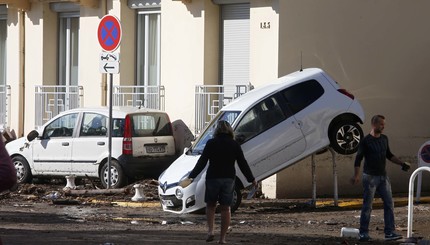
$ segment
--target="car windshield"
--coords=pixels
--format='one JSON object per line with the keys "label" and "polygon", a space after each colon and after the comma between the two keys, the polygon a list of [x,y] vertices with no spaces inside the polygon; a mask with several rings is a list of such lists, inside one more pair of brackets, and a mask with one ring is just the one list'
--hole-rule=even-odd
{"label": "car windshield", "polygon": [[203,133],[199,136],[196,142],[187,154],[198,155],[202,153],[207,141],[213,137],[213,133],[218,121],[223,120],[224,120],[232,124],[234,123],[240,113],[240,111],[220,111],[216,116],[205,129]]}

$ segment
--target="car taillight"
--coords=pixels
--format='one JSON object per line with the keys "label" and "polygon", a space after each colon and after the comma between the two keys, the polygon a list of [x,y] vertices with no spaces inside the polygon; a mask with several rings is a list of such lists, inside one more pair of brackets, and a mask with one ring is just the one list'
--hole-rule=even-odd
{"label": "car taillight", "polygon": [[129,116],[127,115],[125,119],[124,133],[123,138],[123,154],[126,155],[131,155],[132,153],[132,129],[131,120]]}
{"label": "car taillight", "polygon": [[339,92],[347,96],[353,100],[354,100],[354,95],[349,92],[345,89],[338,89],[338,93]]}

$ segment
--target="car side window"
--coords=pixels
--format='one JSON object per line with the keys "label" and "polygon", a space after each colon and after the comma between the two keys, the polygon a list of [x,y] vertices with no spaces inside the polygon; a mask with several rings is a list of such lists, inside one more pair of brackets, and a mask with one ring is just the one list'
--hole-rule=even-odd
{"label": "car side window", "polygon": [[77,113],[71,113],[73,114],[68,114],[58,118],[45,127],[43,138],[64,137],[72,137],[74,128],[75,128],[76,123],[78,115]]}
{"label": "car side window", "polygon": [[276,98],[273,96],[264,100],[256,105],[247,112],[237,126],[235,132],[236,136],[236,140],[241,143],[246,141],[250,139],[272,127],[284,120],[286,117],[281,108]]}
{"label": "car side window", "polygon": [[314,102],[323,95],[324,89],[318,81],[314,80],[310,80],[295,85],[288,88],[281,92],[287,102],[289,108],[292,112],[294,114],[302,110]]}
{"label": "car side window", "polygon": [[84,113],[80,131],[80,136],[106,136],[107,134],[107,117],[103,115],[95,113]]}

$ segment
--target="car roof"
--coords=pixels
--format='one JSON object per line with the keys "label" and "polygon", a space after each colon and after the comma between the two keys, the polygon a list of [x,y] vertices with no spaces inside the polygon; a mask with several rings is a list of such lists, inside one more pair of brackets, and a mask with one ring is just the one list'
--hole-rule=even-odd
{"label": "car roof", "polygon": [[295,84],[311,79],[323,74],[325,72],[318,68],[308,68],[302,70],[291,73],[285,76],[281,77],[274,81],[268,84],[258,88],[254,89],[232,101],[232,102],[222,108],[222,111],[242,111],[248,108],[257,102],[271,94]]}
{"label": "car roof", "polygon": [[[112,110],[112,114],[113,118],[125,118],[125,116],[129,114],[142,113],[146,113],[150,112],[155,113],[162,113],[166,114],[164,111],[153,109],[134,107],[128,106],[125,106],[121,107],[113,107]],[[80,107],[63,112],[60,114],[75,112],[91,112],[98,113],[106,115],[108,115],[109,111],[109,107]]]}

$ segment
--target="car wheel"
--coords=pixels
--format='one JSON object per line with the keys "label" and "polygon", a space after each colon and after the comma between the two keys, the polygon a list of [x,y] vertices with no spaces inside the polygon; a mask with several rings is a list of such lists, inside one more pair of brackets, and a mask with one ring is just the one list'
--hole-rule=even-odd
{"label": "car wheel", "polygon": [[230,205],[231,211],[233,214],[239,207],[241,203],[242,199],[241,189],[237,183],[235,184],[235,188],[233,192],[233,201],[231,207]]}
{"label": "car wheel", "polygon": [[32,175],[30,167],[26,159],[21,156],[16,156],[12,158],[12,161],[15,166],[17,174],[17,182],[20,183],[30,183],[32,180]]}
{"label": "car wheel", "polygon": [[[111,179],[110,188],[119,188],[125,186],[127,181],[126,182],[126,177],[121,166],[120,165],[116,160],[111,160],[111,167],[110,165],[111,171]],[[106,188],[108,184],[108,162],[106,162],[103,166],[101,170],[100,180],[104,188]]]}
{"label": "car wheel", "polygon": [[330,146],[338,153],[343,155],[347,155],[355,153],[358,149],[358,145],[363,137],[363,132],[360,126],[356,122],[344,121],[338,123],[332,128],[329,136],[330,140]]}

